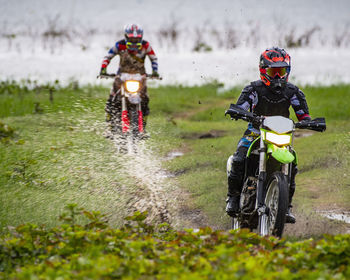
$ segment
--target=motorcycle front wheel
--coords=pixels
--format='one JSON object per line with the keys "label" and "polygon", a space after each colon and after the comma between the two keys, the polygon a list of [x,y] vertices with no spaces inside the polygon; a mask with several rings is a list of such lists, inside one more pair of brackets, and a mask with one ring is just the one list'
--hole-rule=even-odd
{"label": "motorcycle front wheel", "polygon": [[283,233],[288,205],[289,198],[288,195],[288,182],[285,176],[282,172],[275,172],[271,177],[268,183],[267,188],[267,192],[265,198],[265,203],[266,209],[265,214],[259,215],[259,224],[258,231],[261,236],[272,235],[279,237],[281,237]]}

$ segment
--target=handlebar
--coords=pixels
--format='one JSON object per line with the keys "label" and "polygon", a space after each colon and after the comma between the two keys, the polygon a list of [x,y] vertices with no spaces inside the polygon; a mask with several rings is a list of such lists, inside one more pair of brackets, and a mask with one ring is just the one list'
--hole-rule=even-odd
{"label": "handlebar", "polygon": [[96,77],[101,79],[104,78],[108,79],[109,78],[113,78],[117,75],[115,74],[102,74],[104,75],[99,75]]}
{"label": "handlebar", "polygon": [[[255,114],[247,111],[243,109],[235,104],[231,104],[229,109],[225,111],[225,117],[227,114],[231,116],[231,119],[235,119],[236,120],[241,119],[246,121],[251,122],[259,126],[262,124],[265,117],[263,116],[258,116]],[[306,129],[314,130],[315,131],[322,132],[326,130],[326,125],[325,118],[316,118],[312,120],[308,120],[295,123],[295,128]]]}
{"label": "handlebar", "polygon": [[[99,75],[96,77],[101,79],[105,78],[107,79],[110,78],[114,78],[119,75],[115,74],[110,74],[106,73],[108,74]],[[163,78],[159,76],[159,77],[154,76],[151,74],[145,74],[146,78],[151,79],[163,80],[161,79]]]}

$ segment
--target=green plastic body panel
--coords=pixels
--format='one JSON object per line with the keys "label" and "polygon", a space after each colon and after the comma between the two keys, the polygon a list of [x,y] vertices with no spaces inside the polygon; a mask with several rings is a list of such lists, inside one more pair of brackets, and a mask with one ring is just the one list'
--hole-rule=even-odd
{"label": "green plastic body panel", "polygon": [[258,136],[251,144],[247,152],[246,158],[247,157],[249,157],[251,153],[252,147],[254,146],[255,142],[259,140],[261,136]]}
{"label": "green plastic body panel", "polygon": [[295,159],[294,155],[286,148],[288,147],[279,147],[273,144],[269,143],[267,145],[267,153],[270,153],[272,157],[273,157],[278,161],[284,164],[287,164],[293,162]]}

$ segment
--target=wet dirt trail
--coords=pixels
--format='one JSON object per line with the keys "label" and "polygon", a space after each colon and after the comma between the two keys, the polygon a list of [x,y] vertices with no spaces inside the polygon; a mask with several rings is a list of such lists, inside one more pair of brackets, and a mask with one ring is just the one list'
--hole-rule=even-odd
{"label": "wet dirt trail", "polygon": [[[151,148],[147,147],[147,143],[140,142],[137,147],[137,151],[128,153],[123,155],[121,164],[123,173],[127,175],[134,184],[134,188],[130,191],[127,206],[128,210],[131,214],[136,211],[142,212],[147,211],[147,217],[146,222],[155,223],[167,223],[178,229],[186,227],[197,228],[204,226],[206,219],[204,214],[199,209],[190,209],[187,202],[190,198],[190,194],[178,187],[176,181],[176,177],[162,167],[162,162],[170,159],[169,157],[163,158],[159,157]],[[178,154],[174,156],[182,156]]]}

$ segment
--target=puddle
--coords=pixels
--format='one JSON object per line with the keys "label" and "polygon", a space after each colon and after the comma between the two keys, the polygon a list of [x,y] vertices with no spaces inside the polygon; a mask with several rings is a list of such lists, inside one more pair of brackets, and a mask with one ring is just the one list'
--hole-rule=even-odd
{"label": "puddle", "polygon": [[166,155],[165,160],[171,160],[173,159],[184,155],[184,153],[180,151],[173,151],[171,152],[170,152]]}
{"label": "puddle", "polygon": [[211,131],[200,133],[196,132],[190,133],[185,133],[180,137],[183,139],[200,139],[213,138],[217,138],[225,136],[227,133],[227,131],[223,130],[209,130]]}
{"label": "puddle", "polygon": [[318,211],[321,215],[329,219],[334,220],[341,221],[350,224],[350,212],[345,211],[340,213],[338,211],[332,210],[334,211]]}

